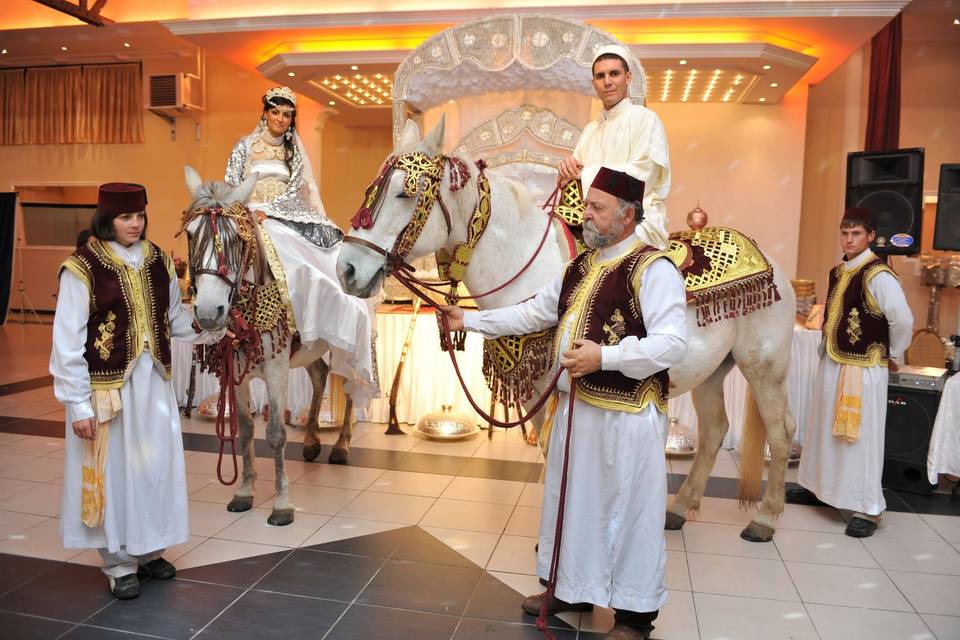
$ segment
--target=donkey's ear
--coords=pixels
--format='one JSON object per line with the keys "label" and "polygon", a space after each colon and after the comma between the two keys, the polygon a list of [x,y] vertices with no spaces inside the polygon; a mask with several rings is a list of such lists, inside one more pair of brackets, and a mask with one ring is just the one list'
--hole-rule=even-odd
{"label": "donkey's ear", "polygon": [[407,119],[406,123],[397,145],[397,149],[414,149],[420,142],[420,133],[417,124],[411,119]]}
{"label": "donkey's ear", "polygon": [[445,114],[441,116],[438,124],[423,138],[423,145],[430,156],[436,156],[442,153],[445,128]]}
{"label": "donkey's ear", "polygon": [[231,203],[236,202],[246,203],[249,199],[256,185],[259,173],[254,172],[239,185],[226,199],[226,201]]}
{"label": "donkey's ear", "polygon": [[184,165],[184,170],[185,180],[187,188],[191,196],[195,198],[198,190],[202,185],[202,179],[195,169],[188,165]]}

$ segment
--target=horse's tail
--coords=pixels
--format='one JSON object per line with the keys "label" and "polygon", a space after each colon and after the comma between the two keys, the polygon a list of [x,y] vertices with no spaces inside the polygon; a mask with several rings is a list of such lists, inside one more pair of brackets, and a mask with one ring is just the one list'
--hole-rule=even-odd
{"label": "horse's tail", "polygon": [[766,427],[761,416],[753,391],[748,390],[746,401],[746,407],[742,446],[742,455],[740,469],[740,482],[738,488],[738,497],[741,507],[752,506],[759,501],[761,493],[761,486],[764,464],[764,446],[766,439]]}

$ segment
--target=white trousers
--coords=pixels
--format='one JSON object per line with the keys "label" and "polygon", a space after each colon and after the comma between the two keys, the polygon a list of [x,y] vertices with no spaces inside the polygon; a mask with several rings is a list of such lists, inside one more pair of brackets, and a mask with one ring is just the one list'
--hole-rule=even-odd
{"label": "white trousers", "polygon": [[111,578],[118,578],[127,575],[136,573],[139,565],[144,565],[152,561],[161,557],[165,549],[161,549],[147,554],[139,555],[130,555],[126,553],[124,546],[119,551],[111,553],[105,548],[99,548],[98,551],[102,559],[103,564],[101,568],[104,574]]}

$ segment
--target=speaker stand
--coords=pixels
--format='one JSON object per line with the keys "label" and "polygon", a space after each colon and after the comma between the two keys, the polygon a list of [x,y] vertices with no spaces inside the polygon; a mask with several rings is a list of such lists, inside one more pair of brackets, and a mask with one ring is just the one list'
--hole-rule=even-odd
{"label": "speaker stand", "polygon": [[[43,324],[39,316],[26,291],[23,278],[23,242],[22,237],[18,234],[16,239],[15,252],[16,267],[18,272],[18,276],[17,299],[19,300],[20,320],[20,324],[27,324],[32,323],[39,324]],[[27,317],[28,313],[32,316],[32,320],[28,321]]]}

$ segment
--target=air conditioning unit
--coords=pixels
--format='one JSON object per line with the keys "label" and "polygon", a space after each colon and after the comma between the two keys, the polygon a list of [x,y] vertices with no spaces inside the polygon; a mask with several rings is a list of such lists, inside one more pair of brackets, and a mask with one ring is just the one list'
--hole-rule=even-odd
{"label": "air conditioning unit", "polygon": [[172,117],[180,115],[191,115],[190,112],[198,112],[203,108],[195,104],[200,101],[200,80],[194,76],[183,73],[172,73],[170,74],[158,74],[148,76],[147,95],[145,100],[147,108],[156,113]]}

